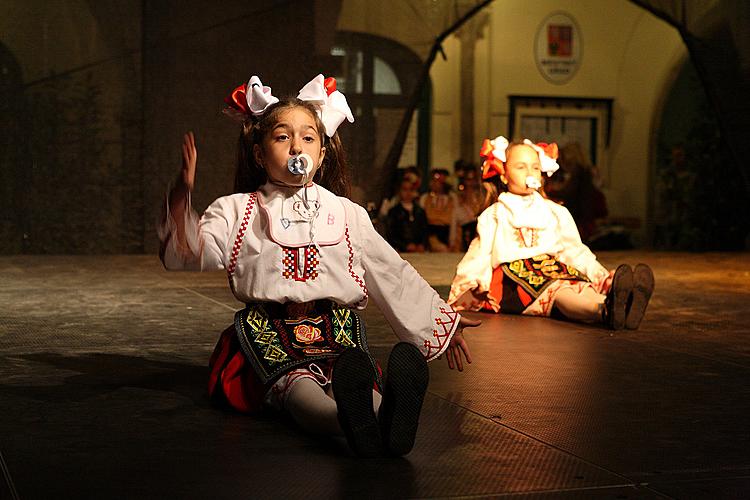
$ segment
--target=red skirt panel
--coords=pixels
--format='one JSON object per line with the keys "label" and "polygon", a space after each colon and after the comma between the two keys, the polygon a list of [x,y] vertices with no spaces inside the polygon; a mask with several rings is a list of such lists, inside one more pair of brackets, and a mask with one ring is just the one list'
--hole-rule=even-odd
{"label": "red skirt panel", "polygon": [[[226,402],[235,410],[245,413],[257,413],[263,410],[267,392],[272,389],[281,394],[276,394],[276,399],[284,400],[287,392],[291,386],[300,376],[317,379],[313,373],[306,368],[299,368],[290,377],[282,376],[280,382],[264,385],[248,360],[240,345],[234,324],[223,331],[211,356],[209,362],[208,394],[212,400]],[[326,372],[326,376],[330,376],[334,359],[319,362],[321,367]],[[376,361],[375,368],[378,380],[382,377],[382,369]],[[380,391],[377,379],[373,386],[374,390]]]}
{"label": "red skirt panel", "polygon": [[209,361],[209,370],[208,393],[213,400],[224,398],[229,405],[240,412],[251,413],[258,412],[262,409],[264,396],[267,389],[261,382],[241,349],[234,325],[232,325],[223,331]]}

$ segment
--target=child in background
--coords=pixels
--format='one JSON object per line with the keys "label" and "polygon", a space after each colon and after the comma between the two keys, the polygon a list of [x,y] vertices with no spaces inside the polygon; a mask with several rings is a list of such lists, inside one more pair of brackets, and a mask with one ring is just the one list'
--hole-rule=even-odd
{"label": "child in background", "polygon": [[405,179],[401,183],[399,194],[399,202],[389,210],[386,227],[387,240],[398,252],[422,252],[426,251],[427,233],[427,219],[424,211],[415,201],[418,197],[417,189],[413,182]]}
{"label": "child in background", "polygon": [[400,189],[403,182],[408,182],[412,185],[418,196],[421,186],[421,176],[417,166],[410,166],[399,170],[397,179],[392,190],[390,197],[383,199],[378,212],[378,218],[384,226],[387,225],[388,214],[391,209],[399,203],[400,199]]}
{"label": "child in background", "polygon": [[432,169],[430,176],[429,191],[421,196],[419,203],[426,212],[428,227],[428,240],[431,252],[448,252],[455,246],[456,232],[456,212],[457,200],[455,194],[451,192],[450,187],[447,181],[448,171],[444,169]]}
{"label": "child in background", "polygon": [[[160,233],[162,261],[167,269],[226,270],[233,295],[248,306],[235,314],[234,325],[223,332],[210,361],[209,394],[240,411],[255,412],[266,406],[287,412],[302,428],[312,432],[345,435],[352,450],[359,456],[404,455],[413,447],[421,406],[428,382],[427,362],[445,353],[450,367],[462,368],[462,356],[470,363],[470,353],[461,333],[462,326],[479,324],[460,317],[375,231],[365,210],[343,196],[348,192],[348,170],[336,128],[345,120],[354,121],[344,95],[335,90],[335,81],[318,75],[293,98],[278,100],[256,75],[232,92],[225,112],[242,123],[234,194],[216,199],[200,218],[190,207],[190,194],[194,188],[197,154],[193,133],[184,136],[182,172],[170,192]],[[401,341],[390,353],[382,398],[372,387],[381,386],[379,370],[368,350],[364,327],[355,310],[364,309],[370,297],[375,301]]]}
{"label": "child in background", "polygon": [[544,197],[542,173],[552,174],[557,168],[557,145],[529,142],[511,144],[502,136],[491,141],[485,140],[480,153],[484,158],[483,175],[488,192],[488,200],[497,200],[479,215],[477,227],[478,235],[459,264],[452,285],[448,302],[458,310],[487,310],[495,312],[548,316],[555,309],[568,319],[585,322],[600,322],[612,329],[637,329],[643,317],[654,287],[653,273],[647,265],[638,264],[634,271],[627,265],[621,265],[612,273],[603,267],[581,240],[574,221],[567,209]]}

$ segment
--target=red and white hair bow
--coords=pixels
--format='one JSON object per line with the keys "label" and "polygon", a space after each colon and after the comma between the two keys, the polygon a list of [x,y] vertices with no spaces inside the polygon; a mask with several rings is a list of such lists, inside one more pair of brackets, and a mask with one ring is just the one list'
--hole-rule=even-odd
{"label": "red and white hair bow", "polygon": [[248,82],[237,87],[224,101],[229,105],[222,111],[227,115],[239,121],[245,121],[251,116],[258,116],[263,114],[269,106],[279,101],[279,99],[272,95],[270,87],[264,86],[258,76],[253,75]]}
{"label": "red and white hair bow", "polygon": [[325,132],[328,137],[332,137],[341,123],[346,119],[350,123],[354,123],[354,118],[345,97],[341,92],[336,90],[336,83],[333,77],[326,78],[321,74],[319,74],[299,91],[297,98],[311,103],[317,105],[318,109],[318,114],[325,128]]}
{"label": "red and white hair bow", "polygon": [[480,156],[485,158],[482,168],[483,168],[482,179],[487,179],[499,175],[505,175],[505,170],[504,165],[506,161],[506,150],[510,142],[504,136],[499,136],[492,140],[485,139],[480,150]]}
{"label": "red and white hair bow", "polygon": [[558,154],[558,147],[556,143],[534,143],[528,139],[524,139],[523,143],[532,147],[539,155],[542,173],[544,171],[549,177],[560,168],[557,162]]}

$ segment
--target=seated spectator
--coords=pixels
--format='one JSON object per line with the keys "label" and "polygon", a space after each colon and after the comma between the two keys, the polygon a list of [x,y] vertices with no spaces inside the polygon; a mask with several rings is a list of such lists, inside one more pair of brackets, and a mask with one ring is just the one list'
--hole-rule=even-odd
{"label": "seated spectator", "polygon": [[399,170],[388,197],[383,200],[378,212],[378,218],[383,226],[387,225],[387,220],[390,209],[398,204],[400,200],[400,187],[403,181],[412,182],[418,194],[421,187],[421,174],[416,166],[410,166]]}
{"label": "seated spectator", "polygon": [[590,164],[580,143],[573,142],[567,144],[560,149],[558,161],[561,170],[545,184],[545,190],[549,198],[565,206],[573,217],[583,242],[587,243],[597,231],[598,222],[608,215],[606,200],[603,193],[599,190],[595,183],[595,167]]}
{"label": "seated spectator", "polygon": [[459,230],[457,235],[458,239],[455,250],[466,251],[469,245],[476,235],[477,216],[481,211],[483,207],[483,203],[478,175],[478,167],[470,164],[464,164],[459,179],[457,199],[458,203],[456,209],[456,220]]}
{"label": "seated spectator", "polygon": [[426,248],[427,236],[427,221],[425,212],[415,201],[419,195],[413,180],[402,180],[399,192],[399,202],[389,210],[387,215],[386,236],[389,243],[399,252],[424,252]]}
{"label": "seated spectator", "polygon": [[420,204],[426,213],[428,225],[428,239],[429,249],[434,252],[447,252],[455,248],[456,228],[456,214],[457,198],[450,190],[450,185],[447,181],[448,171],[444,169],[433,169],[431,173],[429,191],[420,197]]}

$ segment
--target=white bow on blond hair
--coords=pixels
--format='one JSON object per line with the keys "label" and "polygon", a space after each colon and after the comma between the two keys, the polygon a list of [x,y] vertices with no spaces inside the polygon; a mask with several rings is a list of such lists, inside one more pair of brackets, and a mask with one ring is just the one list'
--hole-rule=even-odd
{"label": "white bow on blond hair", "polygon": [[540,159],[541,171],[547,173],[548,178],[550,176],[560,168],[555,158],[551,158],[551,157],[547,155],[545,149],[534,143],[528,139],[524,139],[523,143],[533,148],[538,154]]}

